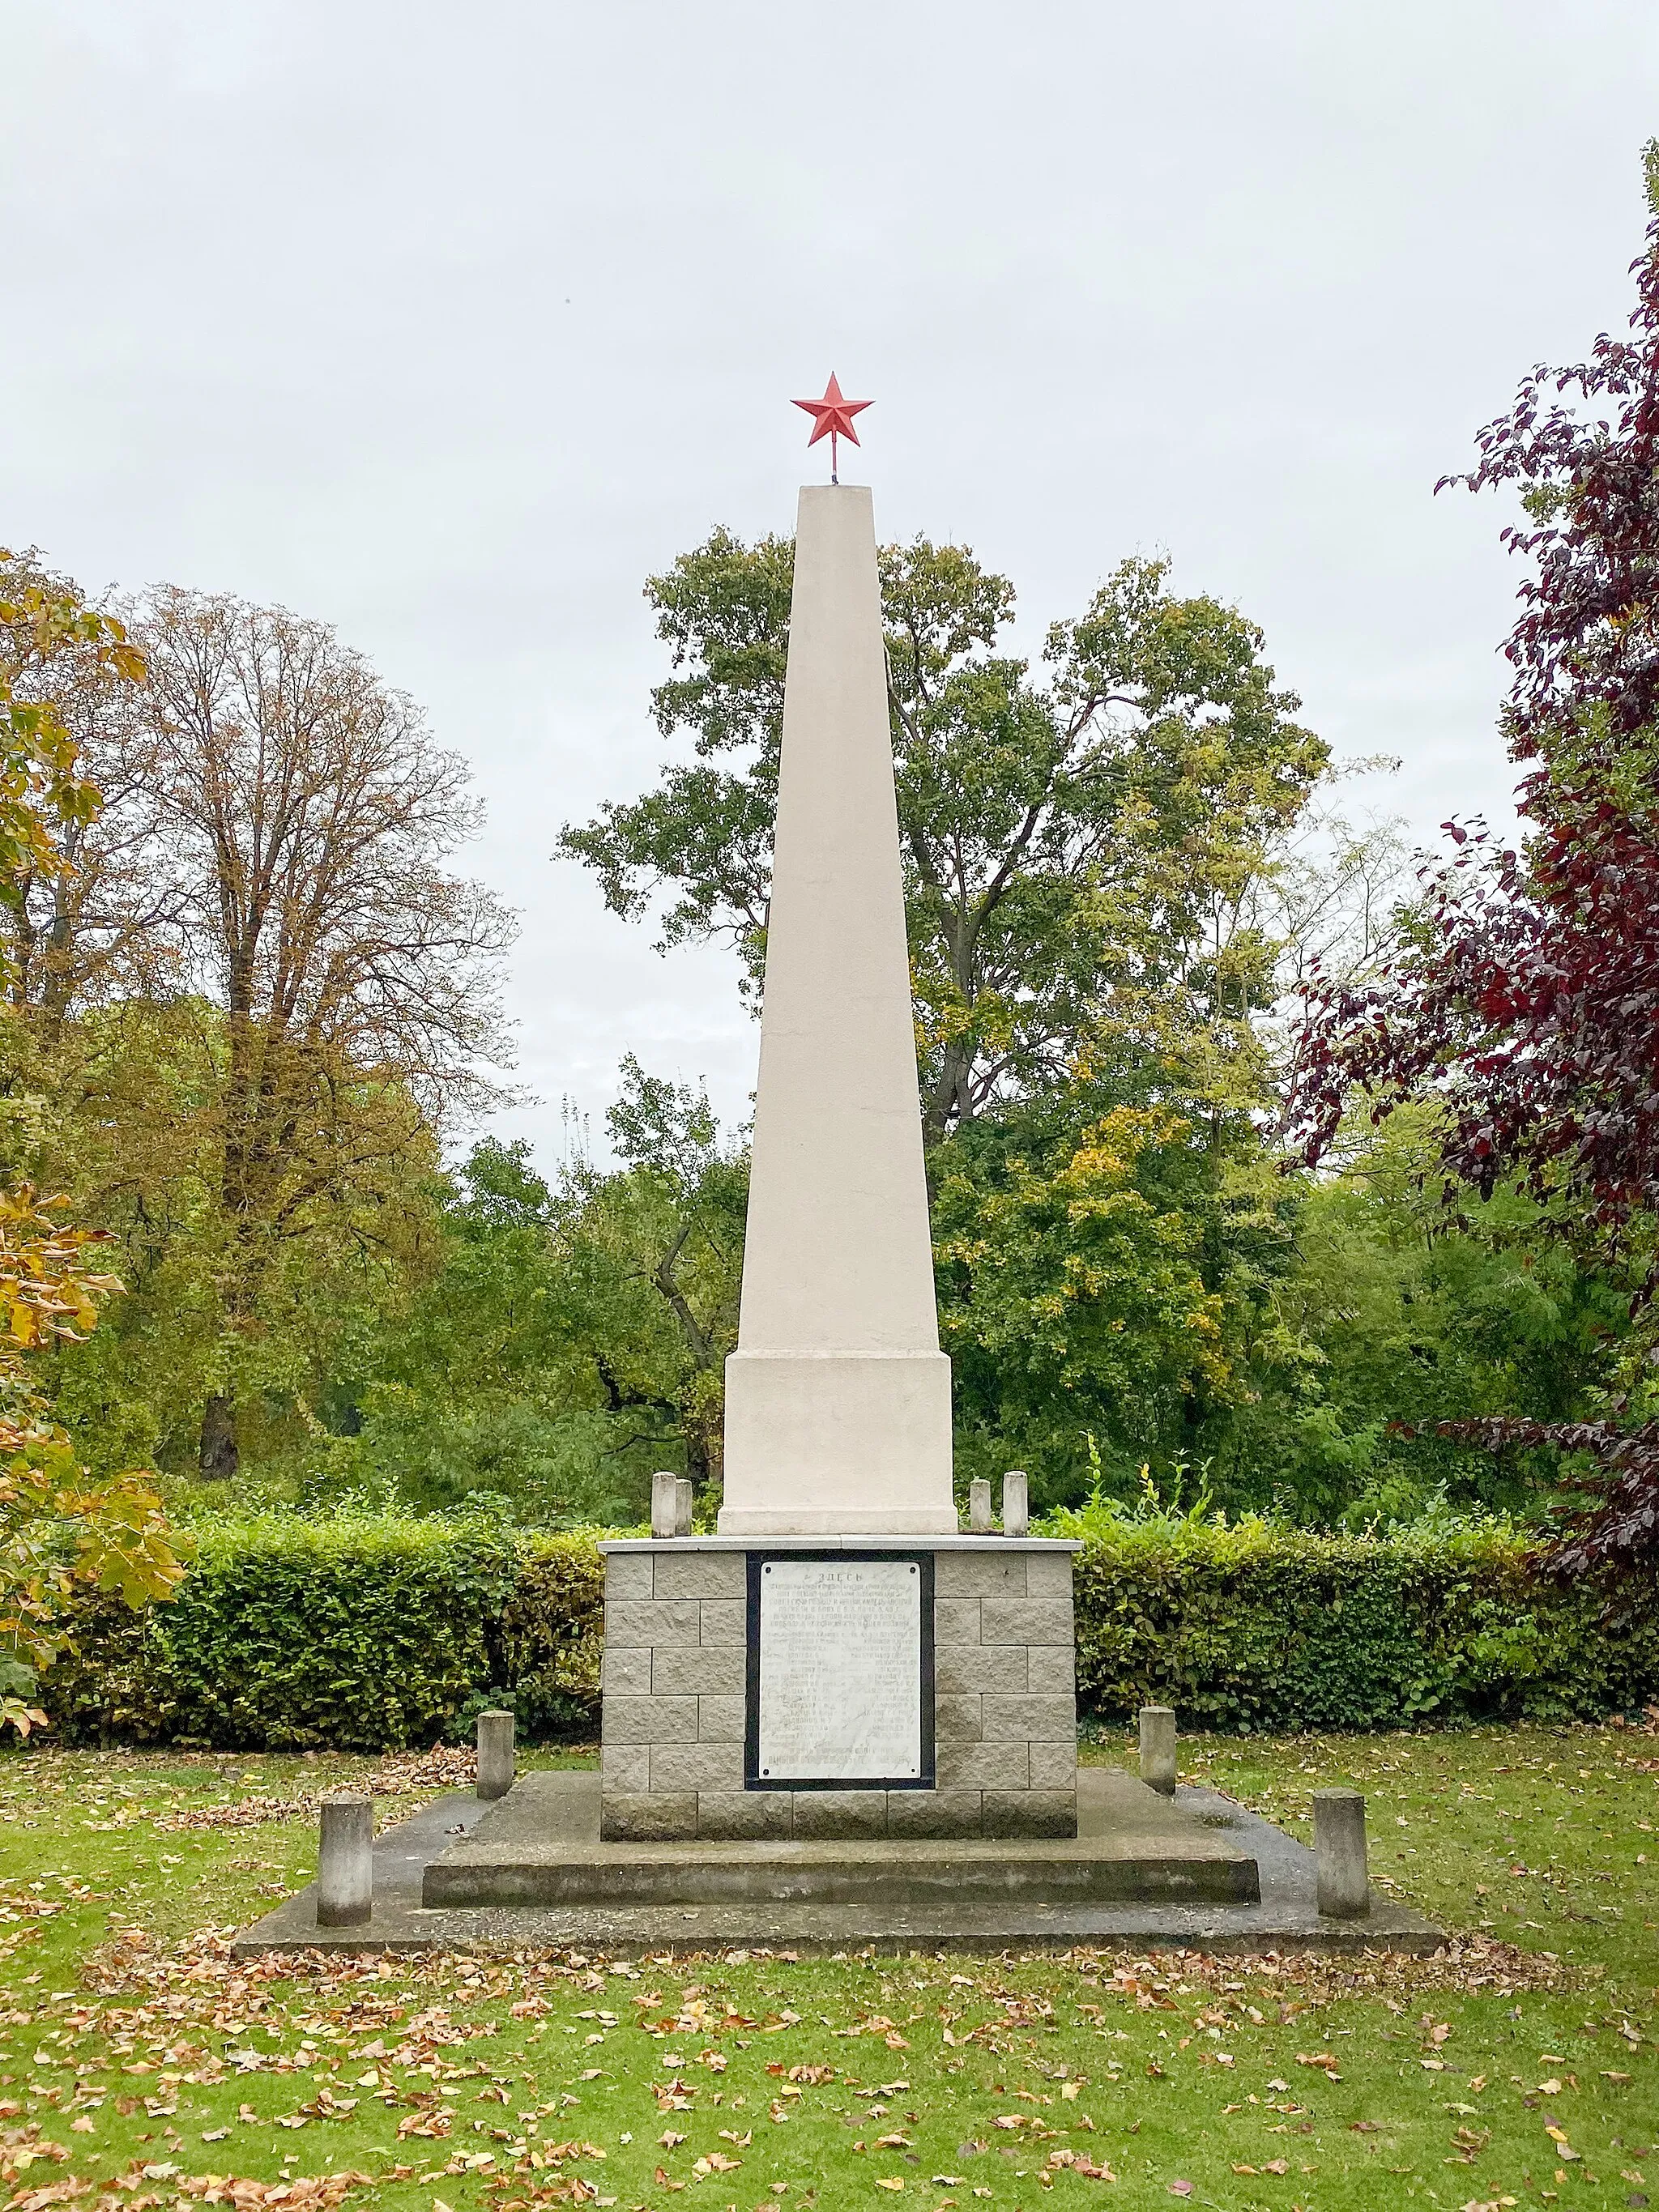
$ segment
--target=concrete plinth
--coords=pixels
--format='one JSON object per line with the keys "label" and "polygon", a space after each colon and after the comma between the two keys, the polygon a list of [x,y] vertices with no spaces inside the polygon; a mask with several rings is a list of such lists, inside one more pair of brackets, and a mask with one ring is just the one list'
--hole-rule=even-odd
{"label": "concrete plinth", "polygon": [[529,1774],[475,1828],[426,1868],[423,1905],[626,1907],[721,1905],[857,1905],[972,1912],[989,1905],[1031,1909],[1133,1899],[1250,1903],[1260,1896],[1255,1860],[1200,1821],[1175,1815],[1126,1775],[1100,1770],[1091,1778],[1087,1819],[1080,1832],[1058,1840],[903,1839],[611,1843],[597,1838],[592,1779],[562,1773]]}
{"label": "concrete plinth", "polygon": [[725,1498],[719,1522],[721,1534],[744,1535],[872,1534],[955,1534],[958,1525],[951,1488],[951,1367],[938,1346],[929,1350],[817,1352],[740,1349],[727,1359],[725,1429]]}
{"label": "concrete plinth", "polygon": [[[510,1798],[484,1808],[470,1794],[445,1796],[375,1839],[373,1921],[349,1930],[319,1925],[315,1884],[289,1899],[235,1938],[234,1955],[439,1950],[513,1954],[528,1947],[575,1948],[591,1957],[708,1954],[732,1947],[799,1955],[854,1950],[954,1952],[967,1955],[1032,1950],[1198,1948],[1214,1953],[1389,1950],[1427,1954],[1446,1941],[1439,1929],[1402,1902],[1374,1893],[1365,1915],[1350,1922],[1322,1917],[1316,1909],[1314,1852],[1216,1792],[1181,1788],[1173,1806],[1117,1770],[1089,1767],[1079,1773],[1079,1840],[1112,1830],[1121,1855],[1157,1866],[1168,1859],[1167,1841],[1189,1850],[1194,1833],[1255,1863],[1260,1900],[1206,1901],[1166,1881],[1146,1894],[1055,1903],[1033,1888],[1006,1899],[978,1890],[917,1904],[865,1899],[854,1905],[760,1899],[679,1904],[427,1905],[422,1901],[425,1868],[449,1857],[458,1834],[477,1838],[485,1822],[506,1824],[532,1802],[538,1848],[569,1855],[603,1849],[598,1838],[599,1778],[590,1772],[523,1777]],[[999,1845],[1007,1857],[1053,1846]],[[706,1858],[714,1846],[680,1846],[683,1856]]]}

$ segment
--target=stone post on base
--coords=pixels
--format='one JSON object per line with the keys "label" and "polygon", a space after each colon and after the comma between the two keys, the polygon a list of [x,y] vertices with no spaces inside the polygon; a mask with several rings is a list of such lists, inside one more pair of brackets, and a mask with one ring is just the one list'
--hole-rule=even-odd
{"label": "stone post on base", "polygon": [[491,1800],[505,1796],[513,1785],[515,1769],[515,1720],[512,1711],[491,1709],[478,1715],[476,1726],[477,1767],[476,1794],[480,1800]]}
{"label": "stone post on base", "polygon": [[322,1798],[320,1807],[317,1917],[319,1927],[348,1927],[368,1923],[373,1914],[373,1808],[369,1796],[352,1794],[333,1794]]}
{"label": "stone post on base", "polygon": [[1364,1917],[1370,1907],[1364,1797],[1352,1789],[1332,1788],[1313,1792],[1317,1910],[1321,1916],[1344,1918]]}
{"label": "stone post on base", "polygon": [[1176,1723],[1173,1709],[1159,1706],[1141,1708],[1139,1717],[1139,1773],[1142,1783],[1164,1795],[1173,1796],[1176,1785]]}
{"label": "stone post on base", "polygon": [[951,1370],[938,1337],[872,505],[867,488],[830,484],[802,490],[798,520],[760,1055],[738,1347],[726,1364],[724,1491],[716,1536],[667,1535],[666,1497],[653,1498],[653,1538],[607,1542],[601,1832],[609,1839],[1068,1836],[1076,1833],[1076,1741],[1071,1542],[1025,1537],[1022,1478],[1004,1492],[1009,1533],[994,1534],[988,1484],[975,1483],[972,1534],[960,1534],[952,1486]]}

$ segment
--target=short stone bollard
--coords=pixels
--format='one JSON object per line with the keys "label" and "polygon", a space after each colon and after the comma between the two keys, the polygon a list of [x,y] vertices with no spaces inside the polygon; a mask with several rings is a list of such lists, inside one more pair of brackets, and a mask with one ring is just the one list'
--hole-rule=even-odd
{"label": "short stone bollard", "polygon": [[1166,1796],[1174,1796],[1176,1782],[1176,1717],[1172,1709],[1161,1706],[1149,1706],[1139,1710],[1139,1771],[1142,1783]]}
{"label": "short stone bollard", "polygon": [[678,1537],[688,1537],[692,1534],[694,1492],[690,1479],[678,1476],[676,1480],[675,1498],[675,1522],[672,1534]]}
{"label": "short stone bollard", "polygon": [[364,1923],[371,1918],[373,1902],[373,1802],[366,1795],[329,1795],[321,1799],[317,1919],[320,1927],[341,1927]]}
{"label": "short stone bollard", "polygon": [[503,1797],[513,1786],[515,1769],[514,1717],[509,1711],[492,1710],[479,1714],[477,1723],[477,1796],[483,1801]]}
{"label": "short stone bollard", "polygon": [[1317,1911],[1322,1917],[1355,1918],[1365,1916],[1370,1908],[1364,1796],[1352,1789],[1325,1789],[1313,1792]]}
{"label": "short stone bollard", "polygon": [[969,1532],[976,1535],[989,1534],[994,1532],[992,1502],[992,1486],[988,1479],[976,1478],[971,1481],[969,1490]]}
{"label": "short stone bollard", "polygon": [[653,1474],[651,1514],[652,1536],[658,1540],[672,1538],[678,1533],[678,1478],[671,1472],[657,1472]]}
{"label": "short stone bollard", "polygon": [[1025,1471],[1012,1470],[1004,1474],[1002,1487],[1002,1528],[1005,1538],[1023,1539],[1028,1537],[1030,1526],[1028,1480]]}

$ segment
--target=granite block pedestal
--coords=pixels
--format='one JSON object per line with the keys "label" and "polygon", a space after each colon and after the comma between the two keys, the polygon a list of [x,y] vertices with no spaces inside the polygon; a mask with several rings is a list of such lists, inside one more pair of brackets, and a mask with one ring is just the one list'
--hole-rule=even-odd
{"label": "granite block pedestal", "polygon": [[[848,1536],[622,1540],[606,1543],[601,1834],[611,1841],[1066,1838],[1077,1834],[1075,1690],[1072,1577],[1074,1545],[1052,1539]],[[830,1574],[837,1559],[914,1566],[922,1588],[915,1664],[924,1749],[919,1773],[883,1783],[826,1777],[797,1787],[772,1778],[758,1763],[760,1732],[771,1682],[757,1647],[757,1580],[770,1563],[817,1561]],[[800,1669],[834,1668],[833,1650],[806,1644],[798,1655]],[[894,1667],[900,1677],[913,1661],[900,1649]]]}

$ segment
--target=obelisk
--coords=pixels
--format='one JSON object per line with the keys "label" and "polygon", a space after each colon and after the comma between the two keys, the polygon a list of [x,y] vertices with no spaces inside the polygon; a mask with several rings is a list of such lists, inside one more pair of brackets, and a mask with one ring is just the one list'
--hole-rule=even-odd
{"label": "obelisk", "polygon": [[800,491],[738,1346],[727,1362],[722,1535],[954,1534],[950,1364],[939,1346],[872,505],[868,488],[832,483]]}

